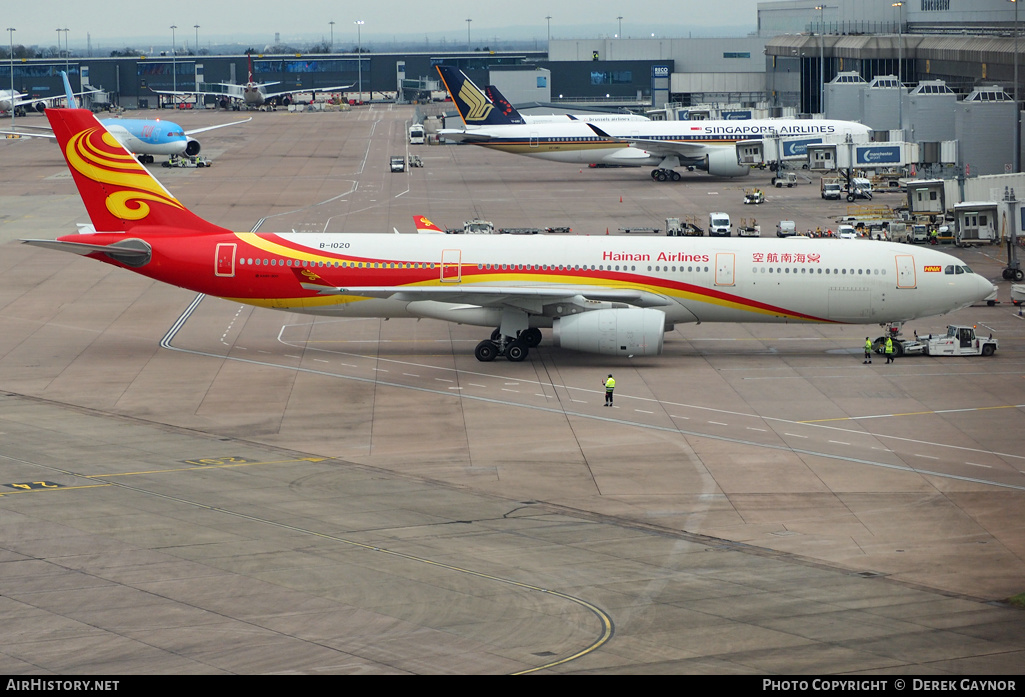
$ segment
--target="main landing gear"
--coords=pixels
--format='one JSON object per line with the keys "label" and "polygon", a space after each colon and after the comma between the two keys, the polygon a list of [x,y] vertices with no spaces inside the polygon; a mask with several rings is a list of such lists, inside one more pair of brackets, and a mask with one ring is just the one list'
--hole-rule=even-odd
{"label": "main landing gear", "polygon": [[681,180],[681,176],[679,173],[671,169],[657,168],[652,170],[651,175],[652,179],[660,182],[671,181],[677,182]]}
{"label": "main landing gear", "polygon": [[510,362],[520,362],[526,359],[529,353],[529,349],[538,346],[543,338],[540,330],[536,328],[529,328],[518,332],[516,337],[504,336],[498,328],[493,331],[490,339],[482,341],[476,346],[474,353],[478,361],[487,362],[494,360],[498,355],[504,355]]}

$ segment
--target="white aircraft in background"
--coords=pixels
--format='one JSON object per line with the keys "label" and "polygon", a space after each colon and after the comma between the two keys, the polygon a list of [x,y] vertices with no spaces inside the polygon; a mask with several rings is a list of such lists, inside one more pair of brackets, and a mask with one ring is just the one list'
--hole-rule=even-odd
{"label": "white aircraft in background", "polygon": [[[138,156],[141,163],[153,163],[156,156],[186,155],[191,156],[199,155],[201,148],[200,142],[191,136],[196,134],[225,127],[238,125],[253,120],[252,117],[237,121],[185,131],[180,125],[167,120],[159,119],[106,118],[99,121],[110,134],[128,150]],[[77,108],[77,103],[66,74],[62,71],[66,94],[62,99],[66,98],[69,108]],[[0,130],[0,133],[29,137],[55,138],[51,132],[44,133]],[[26,128],[45,128],[34,126],[22,126]]]}
{"label": "white aircraft in background", "polygon": [[489,361],[500,355],[521,362],[542,339],[542,328],[552,328],[555,346],[579,351],[618,356],[655,356],[662,352],[664,332],[683,322],[731,322],[891,324],[953,311],[986,299],[996,288],[954,256],[930,248],[867,240],[688,238],[685,243],[663,237],[553,236],[232,232],[192,214],[107,133],[87,110],[53,109],[46,111],[91,220],[88,232],[63,236],[55,240],[24,240],[27,244],[79,254],[166,283],[239,303],[331,317],[429,318],[496,329],[474,349],[477,360]]}
{"label": "white aircraft in background", "polygon": [[[29,109],[41,113],[47,108],[54,106],[60,101],[66,99],[65,95],[36,98],[30,97],[16,90],[0,90],[0,112],[9,112],[13,109],[17,115],[24,115]],[[97,89],[83,92],[74,93],[79,96],[97,91]]]}
{"label": "white aircraft in background", "polygon": [[498,123],[493,116],[503,110],[483,94],[460,71],[444,66],[437,67],[466,127],[462,129],[443,129],[439,134],[446,139],[540,159],[577,164],[652,167],[651,178],[660,181],[679,181],[681,177],[676,167],[705,170],[712,176],[738,177],[750,174],[750,166],[737,163],[736,142],[763,138],[802,139],[816,138],[840,143],[849,135],[854,142],[866,142],[871,129],[859,123],[835,120],[776,119],[710,121],[605,121],[600,126],[587,121],[532,123]]}
{"label": "white aircraft in background", "polygon": [[255,109],[269,103],[284,106],[288,106],[292,101],[292,94],[314,94],[318,92],[338,92],[351,88],[353,84],[338,86],[301,88],[284,91],[272,92],[265,91],[269,87],[281,82],[258,83],[253,80],[252,59],[248,56],[248,79],[245,85],[240,85],[229,83],[218,83],[224,91],[176,90],[152,90],[156,94],[179,96],[213,96],[221,99],[226,104],[228,100],[239,102],[241,106],[247,109]]}

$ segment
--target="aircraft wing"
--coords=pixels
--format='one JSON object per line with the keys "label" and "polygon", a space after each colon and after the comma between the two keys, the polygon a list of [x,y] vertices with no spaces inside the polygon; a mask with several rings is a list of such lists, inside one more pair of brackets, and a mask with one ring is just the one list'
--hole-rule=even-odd
{"label": "aircraft wing", "polygon": [[[23,137],[57,138],[56,136],[50,132],[42,133],[37,133],[17,131],[0,130],[0,134],[11,135]],[[42,128],[41,126],[36,128]]]}
{"label": "aircraft wing", "polygon": [[442,129],[438,131],[438,136],[454,142],[477,143],[487,142],[492,140],[493,136],[485,133],[480,133],[473,131],[458,129]]}
{"label": "aircraft wing", "polygon": [[191,135],[208,131],[225,127],[239,125],[252,120],[252,116],[248,118],[228,123],[211,126],[185,131],[185,135]]}
{"label": "aircraft wing", "polygon": [[[15,101],[12,107],[31,105],[42,103],[49,107],[53,107],[58,101],[67,99],[65,94],[59,95],[36,98],[23,98]],[[80,96],[100,92],[100,90],[92,89],[75,93],[75,96]]]}
{"label": "aircraft wing", "polygon": [[660,141],[638,137],[622,136],[612,136],[588,121],[587,126],[600,137],[604,138],[646,151],[651,154],[665,156],[676,155],[682,158],[694,159],[704,157],[708,152],[708,146],[701,143],[689,143],[677,141]]}
{"label": "aircraft wing", "polygon": [[342,295],[395,300],[408,302],[421,301],[432,301],[486,307],[513,307],[540,313],[544,305],[557,302],[577,305],[586,310],[588,302],[617,302],[645,308],[671,306],[674,301],[659,294],[637,289],[599,287],[546,285],[542,286],[490,286],[464,283],[450,286],[386,286],[347,288],[327,285],[314,273],[306,274],[307,269],[293,269],[303,289],[315,291],[322,295]]}
{"label": "aircraft wing", "polygon": [[[327,87],[303,88],[302,87],[279,92],[269,93],[264,93],[264,99],[270,99],[285,95],[306,93],[329,92],[346,90],[354,86],[354,83],[348,85]],[[260,84],[261,88],[266,84]]]}

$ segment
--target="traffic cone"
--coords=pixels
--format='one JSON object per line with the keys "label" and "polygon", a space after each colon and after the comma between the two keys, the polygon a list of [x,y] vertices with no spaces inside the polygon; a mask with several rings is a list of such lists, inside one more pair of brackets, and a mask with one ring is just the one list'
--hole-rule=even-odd
{"label": "traffic cone", "polygon": [[622,196],[620,196],[619,202],[622,203],[623,201]]}
{"label": "traffic cone", "polygon": [[606,231],[606,235],[609,235],[609,228],[607,227]]}

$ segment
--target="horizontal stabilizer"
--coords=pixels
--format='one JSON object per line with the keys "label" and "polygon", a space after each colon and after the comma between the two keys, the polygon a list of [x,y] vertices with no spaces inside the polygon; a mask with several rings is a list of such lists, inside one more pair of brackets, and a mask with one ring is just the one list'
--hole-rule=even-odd
{"label": "horizontal stabilizer", "polygon": [[148,263],[152,256],[152,248],[142,240],[134,238],[107,245],[75,242],[58,240],[24,239],[23,243],[44,248],[68,252],[85,256],[90,254],[99,253],[105,254],[112,259],[128,266],[137,268]]}

